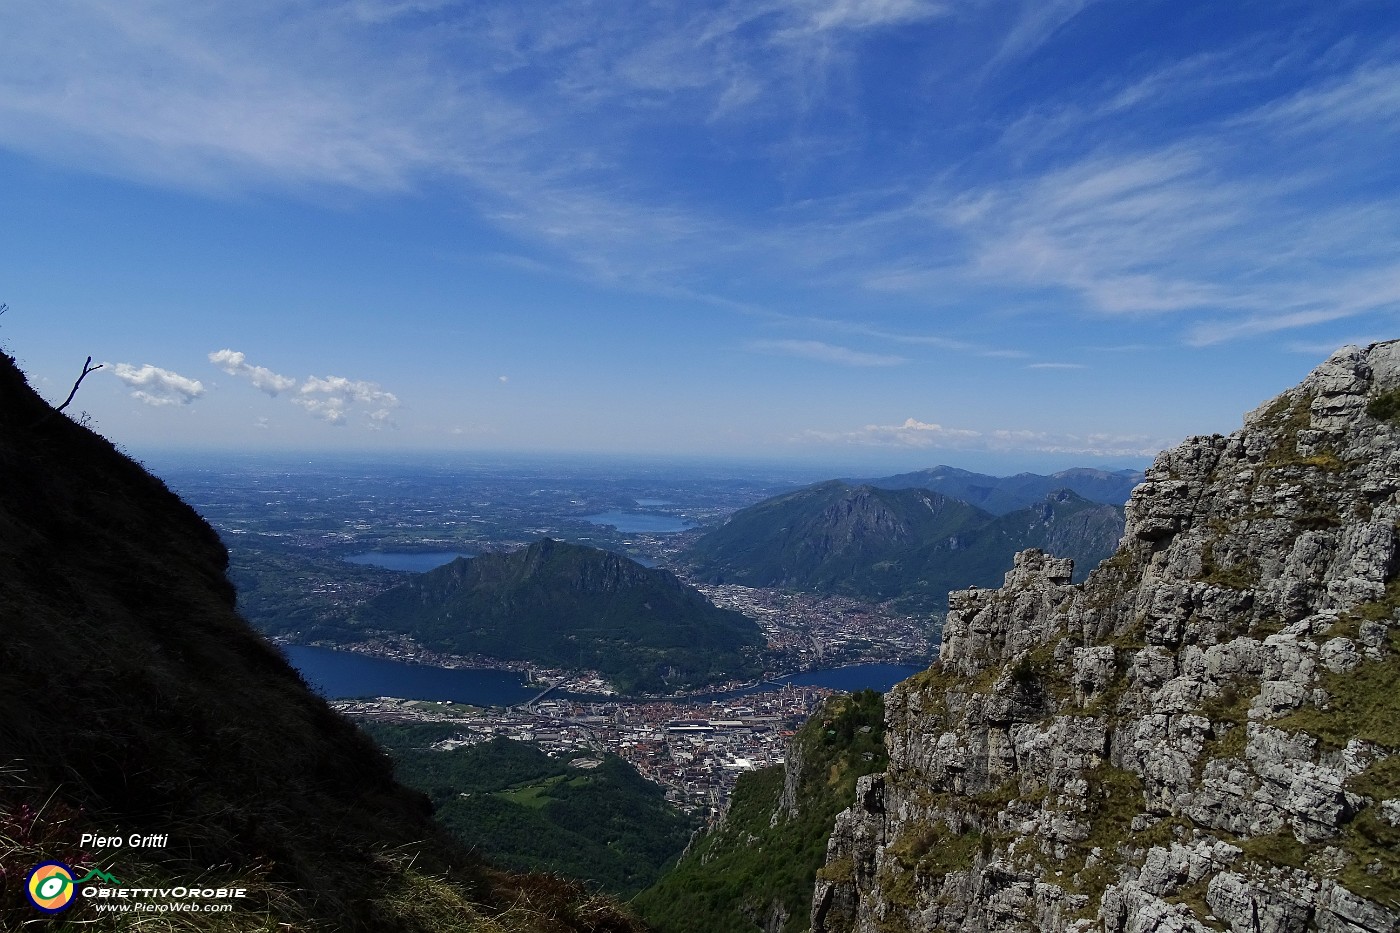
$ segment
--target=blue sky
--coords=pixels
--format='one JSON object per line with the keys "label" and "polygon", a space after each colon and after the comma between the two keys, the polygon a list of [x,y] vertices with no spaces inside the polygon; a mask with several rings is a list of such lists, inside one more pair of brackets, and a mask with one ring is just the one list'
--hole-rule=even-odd
{"label": "blue sky", "polygon": [[87,354],[104,363],[73,404],[134,453],[161,448],[535,450],[742,457],[914,467],[944,462],[994,471],[1135,463],[1190,434],[1233,430],[1243,412],[1294,383],[1338,345],[1400,337],[1400,11],[1392,2],[1192,2],[1188,0],[746,0],[730,3],[506,3],[445,0],[74,0],[10,0],[0,8],[0,283],[0,339],[49,399],[62,399]]}

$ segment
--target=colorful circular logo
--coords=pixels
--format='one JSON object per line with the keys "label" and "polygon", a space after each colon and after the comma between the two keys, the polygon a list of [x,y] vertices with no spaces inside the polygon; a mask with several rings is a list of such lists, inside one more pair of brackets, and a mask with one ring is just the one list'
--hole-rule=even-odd
{"label": "colorful circular logo", "polygon": [[41,911],[48,913],[57,913],[69,907],[74,897],[74,879],[70,868],[63,863],[53,862],[46,862],[35,867],[29,875],[27,883],[27,894],[34,906]]}

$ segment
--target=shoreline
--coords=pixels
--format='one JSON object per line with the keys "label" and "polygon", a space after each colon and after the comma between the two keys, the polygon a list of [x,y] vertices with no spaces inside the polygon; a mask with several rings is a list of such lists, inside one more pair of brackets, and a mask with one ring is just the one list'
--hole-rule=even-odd
{"label": "shoreline", "polygon": [[779,681],[815,671],[839,671],[858,667],[882,665],[920,670],[930,662],[880,659],[850,661],[828,667],[802,667],[789,671],[775,671],[751,681],[732,681],[666,694],[621,695],[598,671],[571,671],[537,666],[528,662],[436,652],[406,641],[339,644],[322,641],[304,641],[288,636],[279,636],[270,640],[280,647],[307,647],[447,670],[503,671],[525,675],[524,686],[555,689],[580,696],[637,702],[663,702],[737,693],[769,684],[775,689],[797,686]]}

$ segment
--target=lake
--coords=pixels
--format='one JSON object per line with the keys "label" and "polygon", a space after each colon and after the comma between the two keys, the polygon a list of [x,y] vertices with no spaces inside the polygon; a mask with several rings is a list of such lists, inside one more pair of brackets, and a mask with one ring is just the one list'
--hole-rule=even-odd
{"label": "lake", "polygon": [[652,513],[611,511],[582,517],[586,521],[599,525],[607,525],[612,526],[621,533],[673,533],[687,530],[695,526],[694,522],[674,516]]}
{"label": "lake", "polygon": [[470,557],[474,555],[458,552],[367,552],[343,558],[346,562],[365,565],[370,565],[396,571],[411,572],[425,572],[447,564],[460,557]]}
{"label": "lake", "polygon": [[424,700],[443,700],[483,706],[507,706],[527,702],[543,688],[526,686],[523,674],[510,671],[442,668],[367,656],[351,652],[311,646],[285,646],[287,657],[312,687],[328,698],[387,696]]}
{"label": "lake", "polygon": [[[540,688],[525,685],[523,674],[509,671],[440,668],[310,646],[288,646],[283,648],[292,664],[301,672],[309,684],[328,698],[384,696],[426,700],[443,700],[483,706],[507,706],[526,702],[538,693]],[[822,686],[844,691],[871,689],[884,691],[923,668],[905,665],[865,664],[820,671],[809,671],[782,678],[780,682],[803,686]],[[770,683],[742,690],[696,697],[699,702],[778,689]]]}

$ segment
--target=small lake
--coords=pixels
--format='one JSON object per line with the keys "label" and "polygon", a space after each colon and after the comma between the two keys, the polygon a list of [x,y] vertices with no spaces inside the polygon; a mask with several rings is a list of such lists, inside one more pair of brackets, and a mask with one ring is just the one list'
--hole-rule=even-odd
{"label": "small lake", "polygon": [[592,524],[612,526],[622,533],[673,533],[687,530],[695,526],[694,522],[670,515],[636,512],[611,511],[581,517]]}
{"label": "small lake", "polygon": [[[523,674],[509,671],[441,668],[367,656],[351,652],[311,646],[286,646],[287,657],[312,687],[331,699],[373,696],[391,696],[409,699],[442,700],[485,706],[506,706],[527,702],[542,688],[526,685]],[[822,686],[844,691],[875,689],[883,692],[923,668],[905,665],[865,664],[820,671],[805,672],[780,679],[780,683],[808,686]],[[777,689],[773,684],[764,684],[742,690],[695,697],[697,702],[736,697]]]}
{"label": "small lake", "polygon": [[374,566],[396,571],[409,572],[425,572],[447,564],[460,557],[470,557],[474,555],[458,552],[367,552],[343,558],[346,562]]}

